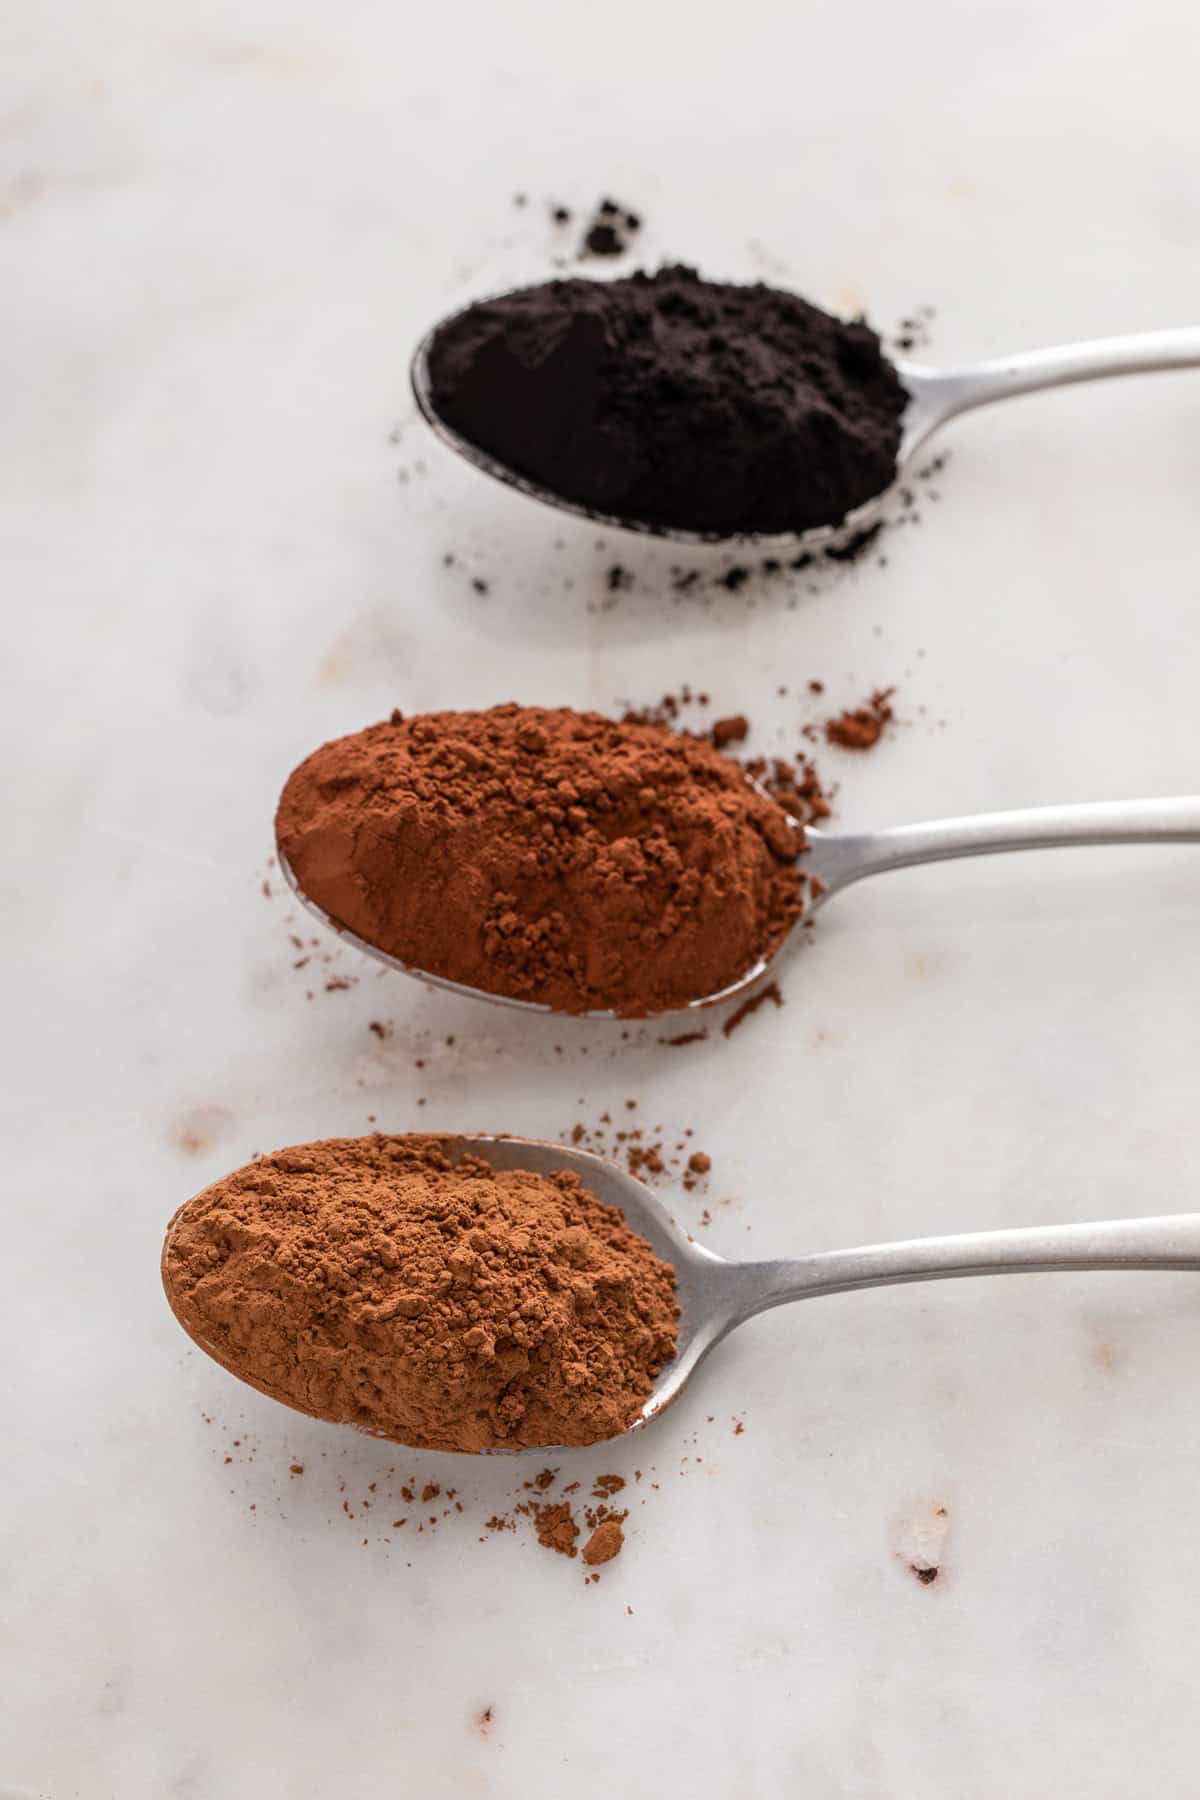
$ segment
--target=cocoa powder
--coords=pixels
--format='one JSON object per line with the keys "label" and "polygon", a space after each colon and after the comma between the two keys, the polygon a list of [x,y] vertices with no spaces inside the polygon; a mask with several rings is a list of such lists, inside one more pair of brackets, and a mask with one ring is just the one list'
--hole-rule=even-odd
{"label": "cocoa powder", "polygon": [[473,305],[438,327],[428,361],[437,412],[464,437],[518,473],[585,508],[658,527],[680,527],[705,535],[794,532],[834,523],[890,485],[908,397],[876,334],[862,321],[841,321],[795,295],[764,286],[713,282],[681,264],[615,281],[558,280]]}
{"label": "cocoa powder", "polygon": [[624,1538],[621,1520],[610,1516],[599,1523],[585,1544],[581,1553],[584,1563],[590,1566],[601,1565],[610,1561],[622,1550]]}
{"label": "cocoa powder", "polygon": [[674,1349],[678,1316],[672,1272],[614,1209],[599,1202],[573,1172],[496,1171],[473,1155],[456,1155],[454,1139],[377,1135],[307,1144],[278,1152],[236,1171],[186,1204],[170,1223],[163,1254],[163,1280],[169,1302],[188,1335],[227,1369],[261,1391],[305,1413],[418,1447],[461,1451],[590,1443],[617,1435],[632,1423]]}
{"label": "cocoa powder", "polygon": [[891,702],[895,689],[889,688],[875,691],[861,707],[849,709],[826,721],[824,730],[827,741],[842,748],[859,751],[871,749],[878,743],[887,725],[894,720],[894,711]]}
{"label": "cocoa powder", "polygon": [[301,763],[283,789],[276,820],[277,843],[301,887],[335,922],[416,970],[566,1012],[610,1009],[630,1018],[652,1015],[727,987],[778,946],[801,909],[802,878],[794,860],[804,840],[734,762],[711,745],[656,723],[608,720],[596,714],[509,704],[478,712],[447,712],[392,719],[326,745]]}

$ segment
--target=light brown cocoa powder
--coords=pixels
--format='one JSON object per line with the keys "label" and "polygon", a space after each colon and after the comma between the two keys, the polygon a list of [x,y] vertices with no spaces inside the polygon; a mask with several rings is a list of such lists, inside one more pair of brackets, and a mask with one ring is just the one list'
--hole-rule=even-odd
{"label": "light brown cocoa powder", "polygon": [[168,1299],[185,1330],[222,1365],[261,1391],[304,1412],[418,1447],[469,1451],[554,1444],[584,1445],[617,1435],[632,1423],[674,1348],[678,1315],[672,1272],[614,1209],[599,1202],[573,1172],[496,1171],[473,1155],[456,1155],[454,1139],[377,1135],[297,1146],[253,1162],[203,1192],[176,1213],[163,1250],[163,1277]]}

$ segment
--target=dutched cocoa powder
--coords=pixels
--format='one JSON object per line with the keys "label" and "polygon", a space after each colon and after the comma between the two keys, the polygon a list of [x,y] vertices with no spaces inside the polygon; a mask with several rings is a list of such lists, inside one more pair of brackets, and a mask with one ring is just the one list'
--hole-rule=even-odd
{"label": "dutched cocoa powder", "polygon": [[779,944],[801,910],[802,878],[795,861],[804,839],[734,763],[707,743],[655,724],[609,720],[594,714],[510,704],[479,712],[448,712],[393,719],[326,745],[301,764],[285,785],[276,820],[277,843],[303,891],[338,924],[418,971],[567,1012],[610,1010],[635,1018],[662,1012],[730,986]]}
{"label": "dutched cocoa powder", "polygon": [[524,477],[585,508],[651,526],[683,528],[706,536],[796,531],[842,522],[848,512],[882,492],[893,478],[907,396],[875,333],[862,321],[845,323],[792,294],[766,287],[709,282],[688,266],[673,266],[615,281],[558,280],[474,305],[442,325],[430,349],[430,374],[435,410],[462,436]]}
{"label": "dutched cocoa powder", "polygon": [[229,1371],[286,1406],[416,1447],[456,1451],[587,1444],[618,1435],[633,1422],[674,1350],[678,1316],[673,1272],[627,1224],[619,1210],[600,1203],[574,1172],[495,1171],[475,1155],[456,1155],[453,1139],[380,1135],[299,1145],[260,1159],[213,1185],[179,1210],[168,1228],[162,1266],[167,1298],[188,1335]]}

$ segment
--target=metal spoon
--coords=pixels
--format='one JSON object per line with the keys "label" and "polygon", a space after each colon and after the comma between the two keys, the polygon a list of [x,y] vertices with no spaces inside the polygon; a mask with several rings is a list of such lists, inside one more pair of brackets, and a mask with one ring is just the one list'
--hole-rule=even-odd
{"label": "metal spoon", "polygon": [[[797,862],[806,878],[804,910],[786,943],[839,891],[867,876],[922,864],[1004,852],[1059,847],[1200,841],[1200,796],[1069,805],[1001,812],[902,826],[869,833],[830,832],[789,822],[806,845]],[[467,997],[548,1014],[549,1006],[471,987],[406,964],[340,925],[305,893],[280,849],[279,866],[292,891],[310,913],[363,953],[403,973]],[[762,958],[725,989],[691,1000],[683,1011],[708,1007],[744,995],[766,972],[786,947],[781,944],[770,958]],[[582,1016],[614,1020],[616,1011],[602,1010]]]}
{"label": "metal spoon", "polygon": [[622,1210],[628,1222],[674,1270],[681,1313],[675,1358],[663,1369],[631,1430],[640,1429],[676,1399],[708,1353],[731,1331],[756,1314],[793,1301],[875,1287],[976,1275],[1066,1270],[1133,1269],[1200,1270],[1200,1214],[1014,1229],[927,1238],[770,1261],[730,1262],[692,1240],[643,1183],[606,1159],[562,1145],[502,1136],[483,1136],[450,1139],[451,1150],[476,1154],[495,1167],[547,1174],[566,1168],[576,1171],[599,1200]]}
{"label": "metal spoon", "polygon": [[[905,412],[893,486],[902,478],[916,455],[943,425],[963,412],[1012,396],[1101,378],[1200,366],[1200,326],[1100,339],[1013,355],[955,368],[940,369],[900,360],[893,364],[910,398]],[[815,545],[856,533],[875,521],[890,487],[834,525],[821,526],[800,534],[700,533],[599,512],[565,498],[523,476],[461,435],[437,413],[428,366],[431,343],[445,321],[424,337],[414,353],[409,374],[419,410],[440,438],[476,467],[528,496],[604,526],[626,529],[686,545],[749,539],[764,544]]]}

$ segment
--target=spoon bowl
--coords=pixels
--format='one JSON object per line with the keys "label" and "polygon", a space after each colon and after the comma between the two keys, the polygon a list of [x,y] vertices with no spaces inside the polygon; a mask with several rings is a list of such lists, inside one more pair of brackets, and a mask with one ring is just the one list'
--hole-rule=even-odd
{"label": "spoon bowl", "polygon": [[[762,957],[722,990],[696,997],[675,1012],[687,1014],[746,997],[819,910],[840,890],[871,875],[928,863],[999,853],[1057,847],[1200,842],[1200,796],[1045,807],[921,823],[865,833],[832,832],[803,826],[788,817],[801,849],[796,860],[803,876],[801,912],[785,941],[768,957]],[[462,996],[547,1015],[555,1010],[545,1004],[478,989],[410,965],[358,936],[327,913],[305,893],[281,848],[276,847],[280,871],[297,900],[321,923],[364,954],[397,971]],[[650,1013],[636,1015],[601,1009],[574,1016],[604,1020],[667,1015]]]}
{"label": "spoon bowl", "polygon": [[448,318],[428,332],[415,349],[410,366],[410,383],[419,411],[440,439],[475,467],[530,498],[607,528],[626,530],[684,545],[748,542],[764,547],[815,548],[855,536],[879,518],[887,498],[911,469],[914,460],[945,423],[964,411],[1020,394],[1107,377],[1200,366],[1200,326],[1123,336],[1044,349],[943,370],[899,359],[892,363],[908,396],[892,484],[839,521],[798,533],[700,532],[657,524],[596,510],[571,500],[521,474],[459,433],[438,413],[429,367],[433,340],[448,322]]}

